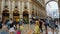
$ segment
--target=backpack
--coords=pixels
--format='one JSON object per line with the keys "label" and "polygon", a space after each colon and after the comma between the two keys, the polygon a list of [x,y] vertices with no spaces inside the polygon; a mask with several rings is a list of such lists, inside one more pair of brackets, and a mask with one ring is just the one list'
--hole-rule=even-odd
{"label": "backpack", "polygon": [[21,34],[21,32],[19,31],[17,31],[17,34]]}

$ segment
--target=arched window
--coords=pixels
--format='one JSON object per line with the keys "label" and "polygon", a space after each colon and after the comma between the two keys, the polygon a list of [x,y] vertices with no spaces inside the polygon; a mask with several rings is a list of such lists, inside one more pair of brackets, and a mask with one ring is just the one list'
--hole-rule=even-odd
{"label": "arched window", "polygon": [[58,7],[58,3],[54,1],[49,1],[51,2],[48,2],[46,6],[47,16],[51,17],[52,18],[59,18],[59,12]]}

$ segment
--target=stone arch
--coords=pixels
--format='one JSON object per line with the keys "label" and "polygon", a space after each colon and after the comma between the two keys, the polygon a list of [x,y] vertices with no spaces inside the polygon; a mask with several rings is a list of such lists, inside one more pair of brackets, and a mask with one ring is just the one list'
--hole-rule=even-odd
{"label": "stone arch", "polygon": [[46,6],[49,2],[53,1],[57,3],[59,2],[52,0],[48,1],[45,5],[46,8]]}
{"label": "stone arch", "polygon": [[2,15],[2,19],[8,19],[9,17],[9,10],[5,9],[4,11],[3,9]]}
{"label": "stone arch", "polygon": [[[55,14],[55,17],[58,12],[59,14],[58,8],[59,10],[57,1],[48,1],[46,4],[46,9],[47,13],[49,13],[49,15],[50,15],[53,19]],[[54,5],[55,5],[55,6],[54,7]],[[47,14],[47,15],[48,15],[48,14]]]}
{"label": "stone arch", "polygon": [[28,11],[23,11],[23,20],[25,23],[26,24],[30,23],[29,22],[29,15]]}
{"label": "stone arch", "polygon": [[18,10],[14,10],[13,13],[13,19],[17,21],[17,23],[20,19],[20,15]]}

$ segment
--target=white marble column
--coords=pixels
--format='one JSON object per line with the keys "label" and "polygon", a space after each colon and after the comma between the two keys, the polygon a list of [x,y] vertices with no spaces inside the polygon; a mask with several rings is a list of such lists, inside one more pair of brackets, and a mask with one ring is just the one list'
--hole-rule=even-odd
{"label": "white marble column", "polygon": [[5,2],[5,0],[2,0],[1,3],[1,13],[0,17],[2,18],[2,14]]}
{"label": "white marble column", "polygon": [[22,1],[22,13],[24,10],[24,1]]}
{"label": "white marble column", "polygon": [[19,16],[19,20],[20,18],[20,1],[17,1],[18,6]]}
{"label": "white marble column", "polygon": [[5,0],[2,0],[1,9],[1,14],[3,11]]}
{"label": "white marble column", "polygon": [[15,4],[14,6],[15,2],[16,1],[12,1],[12,13],[14,10]]}
{"label": "white marble column", "polygon": [[16,1],[12,1],[11,5],[12,3],[12,13],[11,11],[12,14],[11,15],[13,19],[13,13],[15,5],[14,6],[15,2]]}
{"label": "white marble column", "polygon": [[12,1],[8,0],[8,4],[9,12],[9,18],[12,18],[12,14],[11,7],[11,2]]}
{"label": "white marble column", "polygon": [[2,0],[0,0],[0,5],[1,3],[0,8],[0,17],[1,19],[0,20],[2,20],[2,14],[1,10],[2,6],[1,8],[2,2]]}
{"label": "white marble column", "polygon": [[11,4],[10,0],[8,0],[8,3],[9,13],[11,9]]}
{"label": "white marble column", "polygon": [[22,9],[20,15],[21,20],[23,20],[23,16],[24,6],[24,1],[22,1],[21,8],[19,9]]}
{"label": "white marble column", "polygon": [[28,7],[29,19],[29,28],[30,30],[30,26],[31,16],[31,10],[30,12],[31,8],[30,10],[31,7],[29,2],[27,2]]}

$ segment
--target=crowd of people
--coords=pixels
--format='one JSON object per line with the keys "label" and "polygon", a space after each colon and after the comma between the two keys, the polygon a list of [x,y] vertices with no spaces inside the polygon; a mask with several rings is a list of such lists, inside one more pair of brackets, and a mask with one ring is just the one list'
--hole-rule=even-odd
{"label": "crowd of people", "polygon": [[[21,20],[20,21],[17,21],[15,19],[11,19],[11,18],[10,19],[3,19],[2,21],[0,21],[0,32],[1,34],[21,34],[21,30],[23,29],[21,27],[22,27],[22,25],[25,22]],[[47,34],[47,28],[48,26],[51,27],[53,29],[53,28],[58,28],[58,24],[57,24],[57,21],[54,22],[52,21],[50,21],[50,23],[52,23],[52,24],[49,24],[49,21],[46,19],[46,20],[43,20],[43,19],[37,19],[35,20],[34,19],[30,21],[30,24],[35,24],[34,34],[40,34],[41,31],[43,33],[42,25],[44,25],[46,30],[46,34]],[[6,31],[4,32],[4,30],[1,29],[4,28]],[[6,28],[4,28],[6,26]],[[49,26],[52,25],[52,26]],[[52,22],[53,22],[53,23]],[[55,22],[56,22],[56,23]],[[4,27],[3,27],[4,26]],[[7,30],[6,30],[7,29]],[[6,33],[5,33],[6,32]]]}
{"label": "crowd of people", "polygon": [[[5,34],[6,33],[6,34],[21,34],[20,30],[21,31],[20,27],[22,25],[23,22],[22,21],[19,22],[11,19],[4,19],[4,20],[0,21],[0,29],[1,29],[1,32],[0,33],[3,34],[3,33]],[[2,28],[4,28],[4,30],[2,30]],[[5,32],[3,32],[5,30]],[[8,29],[6,30],[6,29]],[[6,32],[6,31],[8,31]],[[5,28],[4,27],[5,27]],[[3,33],[2,33],[3,32]]]}
{"label": "crowd of people", "polygon": [[38,34],[43,33],[44,29],[43,31],[43,26],[42,25],[46,26],[45,27],[45,30],[46,34],[48,34],[47,27],[51,28],[53,32],[51,33],[54,33],[54,29],[59,29],[58,24],[59,24],[57,20],[49,19],[51,20],[45,19],[46,20],[42,19],[38,19],[34,20],[32,19],[30,23],[32,24],[33,23],[34,24],[35,22],[35,29],[34,34]]}

